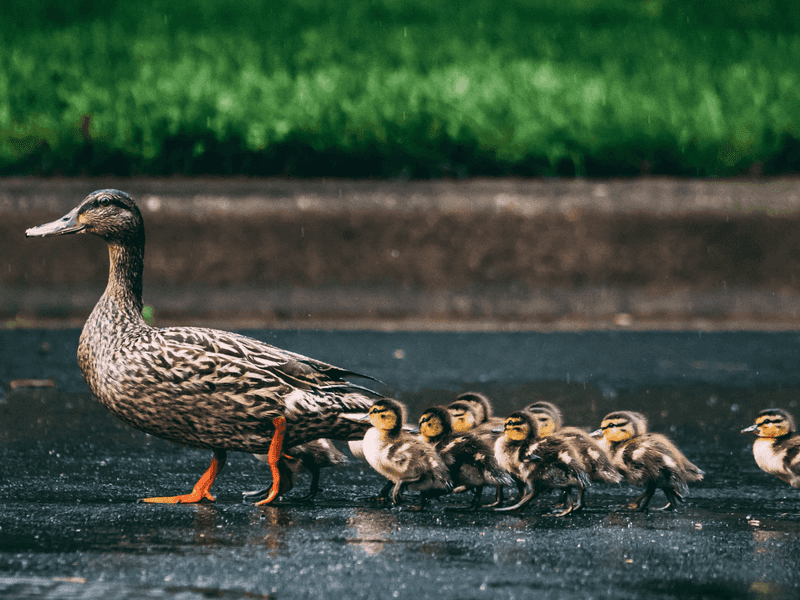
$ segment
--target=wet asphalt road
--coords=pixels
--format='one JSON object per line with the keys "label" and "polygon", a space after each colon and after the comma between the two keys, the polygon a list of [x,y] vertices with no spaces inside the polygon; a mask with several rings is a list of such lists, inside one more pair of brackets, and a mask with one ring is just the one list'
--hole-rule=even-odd
{"label": "wet asphalt road", "polygon": [[[268,469],[248,455],[234,454],[214,488],[216,504],[159,506],[136,503],[137,497],[187,492],[208,464],[211,453],[181,448],[134,431],[107,414],[89,395],[74,362],[79,331],[17,330],[0,333],[0,598],[527,598],[800,598],[800,492],[760,472],[752,458],[749,438],[737,432],[765,405],[784,406],[800,417],[800,336],[796,333],[416,333],[252,331],[253,337],[372,375],[386,383],[380,390],[408,402],[413,418],[427,405],[447,402],[459,392],[474,388],[490,394],[500,415],[541,397],[558,402],[568,423],[595,427],[603,415],[618,408],[641,410],[651,417],[653,429],[667,433],[708,476],[693,487],[679,513],[631,513],[618,507],[638,491],[623,486],[592,486],[587,511],[560,520],[545,515],[555,498],[545,497],[520,514],[463,511],[457,498],[448,498],[421,513],[372,507],[367,500],[383,483],[367,465],[352,459],[344,468],[324,470],[320,497],[312,503],[291,503],[291,494],[305,491],[306,479],[278,505],[258,509],[241,503],[241,492],[268,486]],[[12,380],[51,379],[55,387],[11,387]]]}

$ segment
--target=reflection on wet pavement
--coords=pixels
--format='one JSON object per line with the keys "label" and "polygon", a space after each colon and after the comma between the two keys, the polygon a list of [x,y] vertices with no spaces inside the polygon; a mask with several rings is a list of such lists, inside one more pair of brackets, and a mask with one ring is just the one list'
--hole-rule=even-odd
{"label": "reflection on wet pavement", "polygon": [[[589,339],[593,351],[580,360],[565,356],[563,372],[545,364],[581,338],[496,336],[454,334],[449,343],[457,357],[442,352],[447,340],[431,339],[427,351],[416,339],[363,333],[361,344],[351,335],[305,332],[281,341],[284,347],[311,354],[317,341],[324,361],[352,354],[354,348],[370,347],[372,351],[341,364],[381,377],[410,407],[412,416],[471,387],[490,394],[500,415],[539,398],[559,402],[569,423],[593,427],[603,414],[619,407],[642,410],[652,417],[653,429],[669,434],[689,458],[709,474],[704,481],[691,486],[687,500],[677,513],[631,513],[619,507],[639,492],[626,485],[592,485],[584,512],[560,520],[544,515],[553,499],[546,496],[521,513],[462,512],[463,497],[446,498],[421,512],[376,508],[364,500],[381,488],[382,480],[359,460],[323,473],[322,492],[313,503],[284,502],[260,508],[241,503],[241,491],[266,487],[269,470],[249,456],[234,453],[214,489],[215,504],[151,506],[135,502],[139,498],[191,486],[208,462],[208,452],[181,448],[144,435],[115,421],[72,378],[73,361],[37,352],[43,340],[30,333],[0,340],[1,353],[13,343],[14,358],[5,357],[0,409],[0,598],[393,598],[437,597],[446,598],[744,598],[779,600],[800,597],[800,492],[761,472],[752,460],[751,439],[737,433],[763,405],[784,405],[800,417],[796,402],[800,395],[800,362],[796,335],[721,337],[700,348],[694,338],[671,335],[632,339],[627,354],[620,352],[618,335]],[[49,378],[56,387],[6,386],[9,379]],[[516,344],[531,355],[509,366],[509,348]],[[403,347],[405,357],[388,370],[380,356],[390,356]],[[716,378],[721,372],[742,378],[728,386]],[[677,371],[702,359],[709,367]],[[69,348],[70,344],[59,338],[52,346]],[[742,345],[756,358],[743,360]],[[435,363],[443,364],[437,380]]]}

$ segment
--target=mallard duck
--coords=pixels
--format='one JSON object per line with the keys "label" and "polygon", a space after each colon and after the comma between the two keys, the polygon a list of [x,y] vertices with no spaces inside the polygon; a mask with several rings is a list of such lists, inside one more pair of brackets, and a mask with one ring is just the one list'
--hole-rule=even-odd
{"label": "mallard duck", "polygon": [[647,432],[648,425],[646,417],[641,413],[629,411],[619,411],[608,414],[602,421],[601,428],[591,435],[601,435],[612,463],[616,466],[630,484],[645,486],[645,492],[627,506],[632,509],[646,510],[656,490],[661,487],[669,502],[659,510],[673,510],[688,492],[687,482],[702,481],[704,473],[686,458],[670,440],[663,435]]}
{"label": "mallard duck", "polygon": [[781,480],[795,488],[800,488],[800,439],[793,417],[787,411],[777,408],[761,410],[757,415],[753,425],[742,430],[742,434],[753,432],[758,436],[753,445],[753,453],[757,464],[764,471],[777,477]]}
{"label": "mallard duck", "polygon": [[[557,433],[573,440],[576,449],[580,454],[585,465],[589,479],[594,482],[609,483],[619,483],[623,477],[612,463],[604,448],[586,431],[576,427],[564,427],[562,414],[560,410],[555,404],[545,401],[539,401],[525,407],[525,411],[530,413],[536,422],[540,436],[545,437]],[[582,508],[584,504],[582,489],[579,493],[575,510]],[[565,494],[569,494],[569,490],[565,490]]]}
{"label": "mallard duck", "polygon": [[[523,410],[511,414],[505,419],[503,433],[498,439],[495,445],[495,455],[501,467],[511,474],[514,478],[523,483],[526,491],[514,506],[494,509],[498,511],[510,511],[522,508],[545,489],[575,487],[579,489],[579,497],[590,484],[585,465],[573,440],[556,432],[542,439],[539,435],[538,426],[531,414]],[[566,508],[555,516],[563,516],[579,508],[567,498]]]}
{"label": "mallard duck", "polygon": [[212,463],[189,494],[144,499],[155,503],[188,503],[214,499],[209,490],[227,460],[227,450],[267,455],[273,478],[271,494],[256,504],[270,503],[280,491],[279,461],[284,446],[290,447],[319,438],[348,439],[361,437],[369,426],[361,419],[373,402],[366,390],[345,380],[358,374],[238,334],[206,328],[186,327],[157,328],[147,325],[142,316],[142,286],[145,233],[141,212],[127,193],[106,188],[89,194],[77,207],[58,220],[26,230],[29,238],[89,232],[107,241],[111,264],[108,285],[81,332],[77,361],[91,391],[108,410],[128,424],[151,435],[189,447],[212,449]]}
{"label": "mallard duck", "polygon": [[455,435],[452,426],[452,417],[446,407],[434,406],[424,411],[419,420],[419,430],[422,438],[434,448],[442,458],[447,466],[454,486],[453,492],[457,493],[473,489],[474,494],[471,506],[474,509],[481,506],[481,497],[484,486],[489,485],[501,486],[512,484],[511,477],[500,468],[495,457],[493,448],[483,439],[469,432]]}
{"label": "mallard duck", "polygon": [[418,510],[423,509],[429,499],[452,491],[452,484],[447,467],[442,459],[431,446],[418,437],[405,432],[403,428],[406,412],[402,403],[386,398],[377,400],[369,411],[369,420],[373,427],[364,435],[363,450],[365,459],[377,472],[389,480],[377,499],[380,503],[385,500],[388,493],[393,487],[392,500],[397,505],[403,501],[402,493],[407,489],[420,492]]}
{"label": "mallard duck", "polygon": [[[324,468],[344,465],[346,461],[345,455],[329,440],[323,438],[296,446],[284,452],[278,464],[281,475],[279,494],[282,496],[294,487],[296,475],[307,471],[311,476],[310,488],[307,494],[297,497],[291,497],[295,501],[306,501],[314,499],[320,490],[320,470]],[[271,492],[271,487],[259,492],[246,493],[244,498],[246,502],[256,503],[268,497]],[[269,463],[269,456],[264,454],[254,454],[256,458],[264,463]]]}

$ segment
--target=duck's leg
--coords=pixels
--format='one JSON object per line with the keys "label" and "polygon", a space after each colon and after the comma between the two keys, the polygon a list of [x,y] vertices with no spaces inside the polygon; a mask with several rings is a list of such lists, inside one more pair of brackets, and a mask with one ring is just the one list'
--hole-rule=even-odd
{"label": "duck's leg", "polygon": [[270,467],[272,475],[272,490],[266,498],[255,503],[256,506],[268,504],[274,500],[280,494],[280,482],[281,478],[280,471],[278,464],[282,454],[282,450],[286,427],[286,420],[282,415],[273,419],[273,424],[275,432],[272,438],[268,454],[268,463]]}
{"label": "duck's leg", "polygon": [[638,510],[643,511],[647,510],[649,503],[657,489],[656,481],[647,481],[645,492],[638,497],[632,502],[627,505],[627,508],[634,510]]}
{"label": "duck's leg", "polygon": [[475,486],[475,487],[471,504],[472,511],[482,507],[482,497],[484,486],[482,485]]}
{"label": "duck's leg", "polygon": [[682,498],[674,489],[668,486],[664,486],[662,489],[667,497],[668,501],[666,505],[655,510],[673,511],[677,508],[679,503]]}
{"label": "duck's leg", "polygon": [[210,493],[210,489],[216,477],[223,469],[226,463],[226,451],[215,449],[213,458],[209,467],[195,485],[191,493],[182,495],[167,497],[156,497],[146,498],[141,501],[151,503],[196,503],[204,499],[214,501],[214,497]]}
{"label": "duck's leg", "polygon": [[310,457],[302,460],[303,464],[311,476],[310,488],[309,493],[296,497],[290,499],[297,502],[304,502],[313,500],[321,489],[319,485],[321,469],[315,460]]}
{"label": "duck's leg", "polygon": [[391,491],[395,484],[394,482],[390,480],[380,489],[379,495],[373,498],[377,506],[382,506],[387,504],[389,492]]}
{"label": "duck's leg", "polygon": [[495,501],[491,503],[484,506],[490,508],[499,507],[503,505],[504,499],[503,485],[496,485]]}
{"label": "duck's leg", "polygon": [[[280,495],[282,496],[294,488],[294,474],[291,469],[285,461],[282,460],[277,464],[280,471]],[[266,499],[272,491],[272,486],[270,483],[270,487],[260,491],[248,492],[243,492],[243,502],[254,504]],[[283,456],[287,458],[292,458],[285,455]]]}
{"label": "duck's leg", "polygon": [[493,510],[496,512],[507,512],[519,510],[528,504],[533,499],[538,496],[541,490],[537,484],[533,484],[530,488],[530,491],[527,491],[528,487],[527,485],[523,484],[523,489],[525,492],[516,504],[508,507],[496,508]]}

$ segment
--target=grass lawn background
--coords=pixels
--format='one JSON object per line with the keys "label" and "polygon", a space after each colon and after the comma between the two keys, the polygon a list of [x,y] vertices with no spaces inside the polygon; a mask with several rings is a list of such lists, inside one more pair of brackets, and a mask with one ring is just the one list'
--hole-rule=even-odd
{"label": "grass lawn background", "polygon": [[327,1],[196,0],[191,2],[156,0],[102,1],[7,0],[0,30],[0,174],[128,175],[213,174],[368,177],[559,176],[626,176],[660,174],[686,176],[767,175],[800,170],[800,7],[787,0],[509,0],[466,0],[457,4],[427,0]]}

